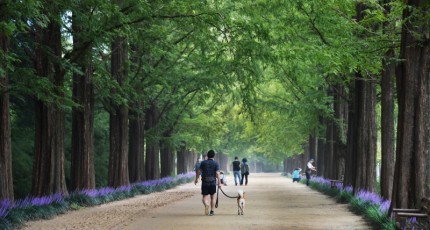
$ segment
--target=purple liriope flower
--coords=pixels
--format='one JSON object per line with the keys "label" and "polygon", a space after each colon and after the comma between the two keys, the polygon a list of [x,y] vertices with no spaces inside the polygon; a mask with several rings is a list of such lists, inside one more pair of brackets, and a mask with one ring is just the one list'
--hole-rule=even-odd
{"label": "purple liriope flower", "polygon": [[322,177],[312,177],[311,180],[312,182],[320,184],[330,185],[331,182],[329,182],[331,181]]}
{"label": "purple liriope flower", "polygon": [[98,196],[102,196],[109,195],[115,192],[115,189],[108,187],[102,187],[104,188],[100,188],[98,191]]}
{"label": "purple liriope flower", "polygon": [[84,190],[80,190],[78,193],[78,194],[82,194],[93,198],[98,196],[99,195],[99,191],[96,189],[82,189]]}
{"label": "purple liriope flower", "polygon": [[[383,199],[381,196],[375,193],[367,191],[361,188],[355,196],[356,198],[361,200],[361,201],[369,203],[373,205],[377,205],[379,208],[378,210],[380,214],[387,214],[392,201]],[[321,184],[330,185],[330,180],[326,179],[322,177],[314,177],[310,179],[312,180],[310,181]],[[341,183],[336,183],[336,187],[340,192],[344,191],[352,194],[353,190],[353,186],[349,186],[343,187]],[[417,221],[413,219],[409,221]]]}
{"label": "purple liriope flower", "polygon": [[353,191],[353,187],[351,186],[347,186],[344,188],[346,192],[352,193]]}
{"label": "purple liriope flower", "polygon": [[391,204],[391,201],[390,200],[386,200],[384,201],[380,204],[379,211],[381,214],[385,214],[388,213],[389,208]]}
{"label": "purple liriope flower", "polygon": [[126,185],[124,186],[119,187],[115,190],[118,192],[122,192],[125,191],[130,192],[132,189],[132,185]]}
{"label": "purple liriope flower", "polygon": [[36,197],[31,199],[31,205],[37,206],[48,205],[54,203],[59,203],[64,201],[64,198],[62,194],[60,193],[55,193],[57,194],[49,195],[50,196]]}
{"label": "purple liriope flower", "polygon": [[185,178],[191,178],[196,175],[195,174],[194,172],[190,172],[192,173],[180,174],[175,177],[166,177],[155,180],[152,180],[139,182],[129,185],[122,186],[117,188],[105,187],[97,189],[87,189],[81,190],[76,193],[81,194],[94,198],[94,197],[103,196],[109,195],[116,192],[122,192],[126,191],[129,192],[136,186],[142,186],[151,187],[163,185]]}
{"label": "purple liriope flower", "polygon": [[371,204],[380,205],[382,204],[383,200],[379,195],[362,189],[360,189],[356,195],[357,198],[365,202],[367,202]]}
{"label": "purple liriope flower", "polygon": [[11,200],[7,199],[2,199],[4,200],[0,200],[0,208],[9,209],[13,207],[13,202]]}
{"label": "purple liriope flower", "polygon": [[0,207],[0,218],[4,218],[8,215],[10,208],[11,207],[1,206]]}
{"label": "purple liriope flower", "polygon": [[417,223],[417,218],[415,217],[411,217],[413,218],[408,218],[406,221],[409,223],[413,223],[411,224]]}

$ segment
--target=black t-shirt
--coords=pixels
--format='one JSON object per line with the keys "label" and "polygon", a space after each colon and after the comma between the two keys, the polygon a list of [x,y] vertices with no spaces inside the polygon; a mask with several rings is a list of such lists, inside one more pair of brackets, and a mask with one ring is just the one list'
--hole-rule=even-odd
{"label": "black t-shirt", "polygon": [[241,170],[240,167],[240,161],[236,160],[234,161],[233,162],[233,171],[240,171]]}
{"label": "black t-shirt", "polygon": [[219,171],[220,170],[219,165],[217,162],[212,159],[209,159],[202,162],[201,163],[199,168],[202,172],[202,182],[205,184],[216,184],[216,179],[217,171]]}

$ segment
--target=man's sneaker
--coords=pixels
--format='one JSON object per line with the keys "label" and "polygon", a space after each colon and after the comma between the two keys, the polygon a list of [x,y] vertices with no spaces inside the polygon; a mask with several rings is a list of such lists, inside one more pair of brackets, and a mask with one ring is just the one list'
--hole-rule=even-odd
{"label": "man's sneaker", "polygon": [[208,215],[209,213],[209,205],[205,205],[205,215]]}
{"label": "man's sneaker", "polygon": [[212,210],[211,210],[209,215],[212,216],[214,215],[214,211]]}

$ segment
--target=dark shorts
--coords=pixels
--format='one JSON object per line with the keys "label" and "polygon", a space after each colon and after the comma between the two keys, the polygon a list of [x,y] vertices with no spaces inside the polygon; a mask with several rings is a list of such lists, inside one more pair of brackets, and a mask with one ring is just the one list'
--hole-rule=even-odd
{"label": "dark shorts", "polygon": [[201,191],[202,189],[202,195],[212,195],[216,193],[216,184],[202,184]]}

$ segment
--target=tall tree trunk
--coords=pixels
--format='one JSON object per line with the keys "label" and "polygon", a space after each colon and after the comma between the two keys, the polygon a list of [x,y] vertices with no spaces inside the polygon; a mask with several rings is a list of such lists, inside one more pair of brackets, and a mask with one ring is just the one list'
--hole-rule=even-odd
{"label": "tall tree trunk", "polygon": [[160,172],[159,149],[160,151],[159,142],[159,135],[157,131],[157,127],[159,120],[160,115],[157,106],[156,102],[151,102],[151,106],[146,114],[146,122],[145,124],[149,134],[146,138],[146,159],[145,161],[146,165],[145,170],[146,168],[146,179],[156,179],[160,178]]}
{"label": "tall tree trunk", "polygon": [[335,87],[336,91],[334,94],[334,113],[336,121],[337,121],[333,127],[333,136],[334,142],[333,149],[334,147],[333,170],[333,179],[340,179],[344,176],[345,166],[346,144],[347,137],[346,136],[347,130],[346,132],[347,112],[347,103],[344,98],[346,97],[344,85],[339,84]]}
{"label": "tall tree trunk", "polygon": [[[110,153],[109,162],[108,185],[112,187],[117,187],[129,184],[128,159],[128,109],[126,104],[119,104],[112,102],[110,113],[110,124],[109,128],[110,138]],[[127,70],[126,63],[128,60],[128,47],[126,38],[116,38],[114,40],[112,44],[111,69],[113,79],[118,82],[119,87],[123,87],[126,81],[128,72]],[[116,90],[113,90],[113,95],[117,94]]]}
{"label": "tall tree trunk", "polygon": [[394,131],[394,88],[395,66],[393,62],[394,56],[394,50],[390,49],[385,55],[385,59],[383,64],[384,68],[381,81],[381,177],[380,182],[381,192],[381,196],[387,199],[391,199],[392,193],[394,170],[394,138],[395,140]]}
{"label": "tall tree trunk", "polygon": [[[13,188],[12,163],[11,140],[11,129],[9,111],[9,107],[8,78],[6,74],[7,66],[6,68],[7,63],[3,59],[0,64],[0,69],[4,70],[4,74],[0,75],[0,200],[7,199],[12,200],[14,199]],[[3,30],[0,30],[0,53],[5,56],[8,55],[9,45],[9,39]],[[0,10],[1,15],[0,16],[0,21],[4,21],[7,20],[6,13]]]}
{"label": "tall tree trunk", "polygon": [[[128,161],[129,165],[129,175],[131,184],[132,183],[146,180],[145,171],[145,161],[144,157],[145,151],[144,127],[145,123],[144,119],[144,115],[138,112],[130,111],[129,131],[129,135],[130,141],[129,146],[129,157]],[[138,108],[142,108],[141,106],[137,106]]]}
{"label": "tall tree trunk", "polygon": [[356,164],[355,164],[357,153],[356,143],[356,139],[357,121],[356,109],[355,92],[355,85],[352,80],[349,86],[349,92],[348,99],[349,97],[348,110],[348,118],[347,125],[348,123],[347,134],[347,147],[345,159],[345,166],[344,183],[344,187],[349,186],[353,186],[353,178],[355,178],[356,172],[356,168],[355,170]]}
{"label": "tall tree trunk", "polygon": [[[380,184],[382,197],[389,200],[392,196],[392,192],[394,172],[394,153],[395,149],[394,143],[395,139],[394,130],[394,90],[395,68],[395,53],[393,48],[391,48],[384,54],[382,75],[381,82],[381,175]],[[384,6],[386,14],[391,13],[391,7],[389,4],[392,0],[384,0]],[[389,27],[390,22],[385,22],[383,26],[384,32],[391,29]]]}
{"label": "tall tree trunk", "polygon": [[177,174],[181,174],[186,172],[186,164],[185,160],[186,148],[186,143],[183,141],[182,141],[177,152]]}
{"label": "tall tree trunk", "polygon": [[[325,161],[325,141],[323,137],[318,137],[317,151],[318,153],[317,170],[318,175],[323,176],[325,175],[325,168],[326,168],[324,163]],[[321,116],[319,118],[319,122],[320,126],[325,127],[326,123],[325,119]]]}
{"label": "tall tree trunk", "polygon": [[356,161],[352,162],[356,164],[355,171],[356,169],[355,177],[353,180],[354,193],[358,192],[359,189],[366,189],[367,191],[374,192],[376,188],[376,140],[377,142],[376,133],[376,93],[375,84],[370,80],[360,80],[364,78],[359,74],[357,74],[356,87],[355,86],[356,108],[357,119],[356,140],[355,138],[357,148],[356,153]]}
{"label": "tall tree trunk", "polygon": [[[48,92],[56,95],[60,99],[55,99],[54,102],[45,102],[38,99],[36,102],[35,149],[33,168],[32,191],[32,196],[42,196],[57,193],[67,194],[65,179],[64,164],[64,122],[65,116],[61,106],[63,102],[64,93],[62,92],[64,81],[64,73],[61,67],[60,61],[62,56],[61,35],[61,27],[59,23],[60,13],[57,13],[57,18],[51,20],[46,28],[37,28],[36,35],[36,40],[37,46],[35,50],[36,54],[36,67],[37,75],[42,78],[48,78],[55,88],[53,92]],[[51,12],[53,16],[56,13]]]}
{"label": "tall tree trunk", "polygon": [[172,160],[174,155],[172,146],[169,142],[169,139],[171,136],[170,132],[166,132],[165,134],[164,132],[163,138],[160,142],[160,147],[161,173],[161,177],[173,176],[174,172],[174,166]]}
{"label": "tall tree trunk", "polygon": [[399,110],[398,124],[397,131],[397,142],[395,172],[393,188],[392,207],[412,208],[420,206],[420,199],[426,195],[426,184],[430,182],[426,176],[429,170],[425,167],[429,159],[428,152],[428,129],[429,121],[428,81],[430,73],[430,42],[428,33],[429,23],[429,19],[425,17],[430,9],[427,1],[421,0],[411,0],[406,2],[409,7],[405,8],[403,15],[405,22],[402,28],[400,56],[401,61],[397,75],[398,102]]}
{"label": "tall tree trunk", "polygon": [[146,166],[146,179],[151,180],[160,178],[160,168],[159,163],[160,165],[159,154],[160,150],[159,146],[159,142],[156,140],[148,140],[147,138],[146,153],[146,162],[145,160]]}
{"label": "tall tree trunk", "polygon": [[333,178],[333,169],[334,145],[333,132],[334,126],[334,122],[331,120],[327,120],[326,125],[327,123],[326,130],[326,139],[324,157],[324,173],[326,174],[322,175],[326,178]]}
{"label": "tall tree trunk", "polygon": [[[355,73],[354,87],[349,90],[353,93],[353,100],[351,103],[354,105],[349,109],[353,109],[348,116],[351,123],[348,123],[348,145],[345,178],[344,186],[352,185],[355,193],[357,193],[361,188],[374,193],[376,186],[376,106],[376,92],[374,80],[366,78],[359,73]],[[357,21],[362,20],[366,6],[362,3],[358,3],[356,8],[357,16]]]}
{"label": "tall tree trunk", "polygon": [[72,116],[72,143],[71,170],[70,175],[71,179],[70,188],[72,190],[90,189],[95,187],[94,151],[94,143],[93,139],[94,133],[94,97],[93,82],[92,78],[93,74],[92,55],[91,56],[92,45],[84,46],[88,41],[85,40],[83,34],[85,31],[85,22],[74,14],[73,17],[73,52],[72,61],[76,59],[75,63],[82,73],[73,73],[73,99],[80,107],[73,107]]}

